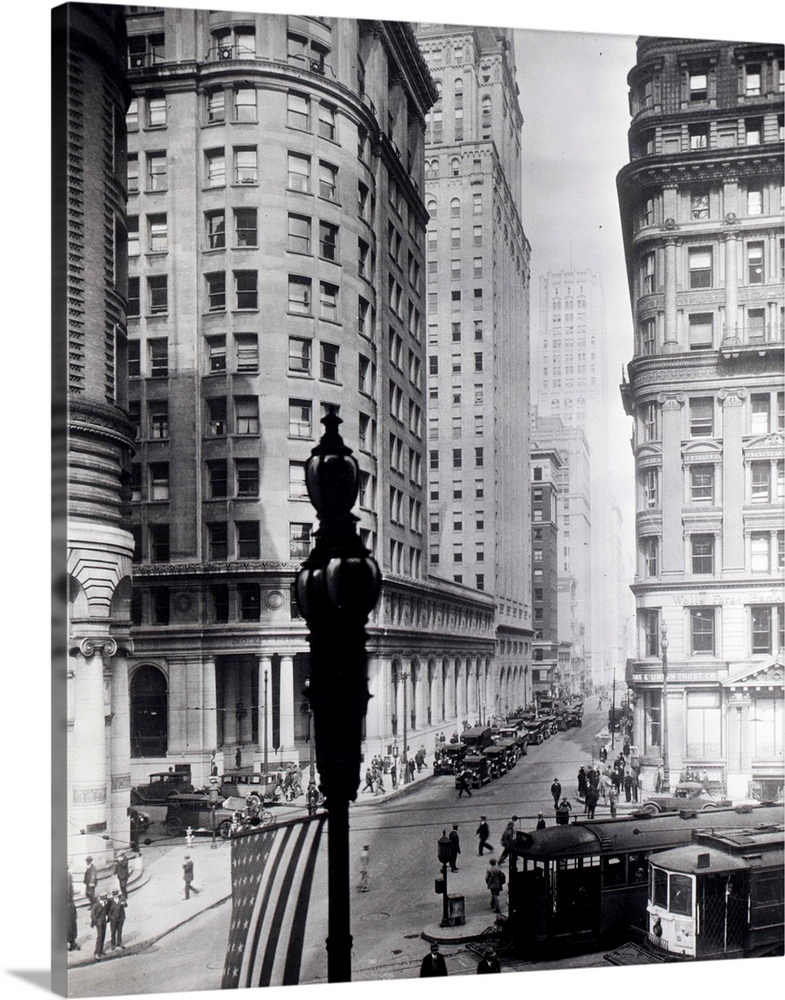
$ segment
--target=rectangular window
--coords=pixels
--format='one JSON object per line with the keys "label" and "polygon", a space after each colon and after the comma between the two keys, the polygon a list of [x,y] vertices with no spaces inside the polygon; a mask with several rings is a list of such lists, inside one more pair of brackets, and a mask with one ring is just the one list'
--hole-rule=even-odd
{"label": "rectangular window", "polygon": [[339,317],[338,306],[338,299],[339,289],[337,285],[328,282],[320,281],[320,317],[325,320],[337,322]]}
{"label": "rectangular window", "polygon": [[288,231],[287,250],[298,253],[310,253],[311,249],[311,221],[309,217],[293,214],[288,214]]}
{"label": "rectangular window", "polygon": [[705,72],[692,72],[689,76],[689,98],[691,102],[706,101],[708,96],[707,85],[707,76]]}
{"label": "rectangular window", "polygon": [[290,559],[306,559],[310,553],[311,545],[311,531],[312,527],[310,523],[292,522],[290,525]]}
{"label": "rectangular window", "polygon": [[704,124],[689,125],[689,146],[691,150],[704,149],[708,147],[708,126]]}
{"label": "rectangular window", "polygon": [[765,322],[765,310],[757,308],[748,308],[746,314],[746,339],[750,344],[757,343],[763,343],[766,337]]}
{"label": "rectangular window", "polygon": [[225,92],[221,89],[217,89],[207,93],[207,120],[208,124],[215,124],[225,121]]}
{"label": "rectangular window", "polygon": [[689,400],[690,414],[690,437],[712,437],[714,433],[714,403],[712,398],[694,398]]}
{"label": "rectangular window", "polygon": [[700,188],[692,191],[690,196],[691,218],[694,220],[708,219],[710,216],[710,209],[709,194],[708,190]]}
{"label": "rectangular window", "polygon": [[288,312],[303,315],[311,315],[311,279],[305,277],[294,275],[290,275],[288,281]]}
{"label": "rectangular window", "polygon": [[745,67],[745,96],[761,96],[761,68],[759,64],[750,64]]}
{"label": "rectangular window", "polygon": [[258,309],[257,271],[234,271],[235,291],[236,309],[240,310],[249,309],[254,310]]}
{"label": "rectangular window", "polygon": [[234,92],[234,120],[237,122],[257,122],[257,106],[256,89],[253,87],[237,87]]}
{"label": "rectangular window", "polygon": [[287,94],[287,126],[303,130],[308,131],[310,127],[310,108],[308,96],[297,93],[291,92]]}
{"label": "rectangular window", "polygon": [[261,616],[261,596],[259,584],[240,584],[238,587],[239,611],[240,620],[245,621],[259,621]]}
{"label": "rectangular window", "polygon": [[713,345],[713,313],[698,313],[696,314],[690,314],[688,319],[689,327],[689,344],[690,350],[702,350],[711,349]]}
{"label": "rectangular window", "polygon": [[691,502],[710,505],[714,505],[714,465],[695,465],[690,467],[690,478]]}
{"label": "rectangular window", "polygon": [[645,441],[653,441],[659,439],[659,404],[655,401],[644,404],[642,417],[643,427],[643,435]]}
{"label": "rectangular window", "polygon": [[127,235],[128,239],[127,246],[127,250],[128,256],[138,256],[141,250],[140,246],[139,227],[139,217],[136,215],[129,215],[127,218]]}
{"label": "rectangular window", "polygon": [[138,98],[132,98],[129,103],[126,113],[126,127],[128,131],[137,131],[139,124],[139,105]]}
{"label": "rectangular window", "polygon": [[691,542],[692,564],[692,573],[705,575],[714,573],[714,535],[691,535]]}
{"label": "rectangular window", "polygon": [[[207,477],[208,497],[211,499],[222,499],[227,497],[228,491],[227,460],[223,459],[218,460],[212,460],[207,462]],[[224,529],[223,538],[225,544],[226,539],[226,534]],[[220,558],[225,558],[225,554]]]}
{"label": "rectangular window", "polygon": [[751,502],[767,504],[771,502],[771,467],[769,461],[755,461],[751,463]]}
{"label": "rectangular window", "polygon": [[258,239],[257,234],[257,209],[253,208],[240,208],[234,209],[235,247],[256,247]]}
{"label": "rectangular window", "polygon": [[208,361],[208,370],[212,373],[220,372],[221,373],[226,371],[226,339],[224,335],[206,337]]}
{"label": "rectangular window", "polygon": [[765,434],[769,432],[770,428],[770,398],[768,394],[753,394],[750,398],[751,409],[750,430],[752,434]]}
{"label": "rectangular window", "polygon": [[215,397],[207,400],[207,410],[208,430],[209,436],[224,436],[227,432],[227,400],[223,397]]}
{"label": "rectangular window", "polygon": [[290,152],[288,155],[288,162],[287,185],[290,190],[306,193],[310,192],[310,178],[311,160],[309,156],[305,156]]}
{"label": "rectangular window", "polygon": [[747,244],[747,276],[749,284],[756,284],[763,283],[764,279],[764,269],[763,265],[764,261],[764,243],[755,241]]}
{"label": "rectangular window", "polygon": [[655,290],[655,253],[648,253],[644,255],[642,263],[642,294],[652,294]]}
{"label": "rectangular window", "polygon": [[296,338],[289,338],[289,356],[288,369],[290,373],[294,373],[307,375],[311,375],[311,341],[306,339]]}
{"label": "rectangular window", "polygon": [[643,471],[643,501],[644,509],[654,509],[659,507],[659,492],[658,488],[659,482],[659,470],[656,468],[650,468]]}
{"label": "rectangular window", "polygon": [[698,607],[689,609],[690,622],[691,654],[715,654],[715,608]]}
{"label": "rectangular window", "polygon": [[210,591],[213,613],[213,620],[217,623],[227,623],[229,620],[229,589],[227,584],[217,584],[210,586]]}
{"label": "rectangular window", "polygon": [[148,233],[148,248],[150,253],[164,253],[168,251],[168,239],[167,218],[167,214],[147,215]]}
{"label": "rectangular window", "polygon": [[643,648],[644,656],[650,657],[660,655],[659,641],[660,634],[659,623],[659,611],[652,609],[643,609],[641,613],[643,617],[642,619],[643,629]]}
{"label": "rectangular window", "polygon": [[659,571],[659,563],[658,559],[659,553],[659,539],[652,537],[642,538],[642,548],[644,567],[644,575],[649,578],[657,576]]}
{"label": "rectangular window", "polygon": [[319,241],[320,255],[323,259],[334,262],[338,261],[338,240],[339,226],[328,223],[320,220],[319,227]]}
{"label": "rectangular window", "polygon": [[224,149],[220,149],[210,150],[205,153],[207,187],[221,187],[225,185],[226,181],[226,163]]}
{"label": "rectangular window", "polygon": [[295,499],[299,499],[307,497],[307,492],[305,476],[305,462],[290,461],[289,466],[289,497]]}
{"label": "rectangular window", "polygon": [[149,530],[150,546],[150,557],[153,562],[168,562],[170,558],[170,533],[168,524],[156,524],[150,526]]}
{"label": "rectangular window", "polygon": [[149,128],[165,127],[167,120],[167,112],[166,99],[164,95],[149,95],[147,99],[147,108],[148,112],[147,119],[147,124]]}
{"label": "rectangular window", "polygon": [[164,314],[168,312],[168,281],[167,276],[153,276],[148,278],[148,305],[150,314]]}
{"label": "rectangular window", "polygon": [[256,373],[258,370],[258,338],[257,334],[247,333],[239,333],[234,335],[236,369],[238,373]]}
{"label": "rectangular window", "polygon": [[139,163],[138,154],[134,153],[129,153],[127,159],[127,192],[131,194],[139,191]]}
{"label": "rectangular window", "polygon": [[209,250],[220,249],[224,249],[226,244],[225,233],[225,212],[222,210],[209,212],[205,214],[207,245]]}
{"label": "rectangular window", "polygon": [[337,201],[337,178],[338,168],[324,161],[319,161],[319,193],[320,197],[333,201]]}
{"label": "rectangular window", "polygon": [[474,355],[474,369],[475,373],[483,372],[483,356],[482,352],[476,352]]}
{"label": "rectangular window", "polygon": [[337,345],[322,343],[321,348],[320,377],[324,380],[333,382],[337,381],[337,369],[339,349]]}
{"label": "rectangular window", "polygon": [[234,182],[237,184],[257,184],[258,180],[257,155],[256,147],[245,147],[234,149]]}
{"label": "rectangular window", "polygon": [[772,606],[754,606],[750,608],[751,616],[751,636],[752,640],[751,647],[752,654],[770,654],[774,651],[773,636],[773,623]]}
{"label": "rectangular window", "polygon": [[168,500],[170,495],[169,488],[169,462],[163,463],[151,463],[149,467],[149,499],[152,501],[163,500]]}
{"label": "rectangular window", "polygon": [[[721,743],[722,711],[720,705],[720,695],[718,691],[687,691],[687,715],[687,757],[714,758],[721,756]],[[670,896],[669,909],[674,913],[689,913],[687,906],[692,904],[689,895],[677,901],[676,890],[677,880],[681,882],[689,894],[689,881],[686,876],[670,875]]]}
{"label": "rectangular window", "polygon": [[712,252],[710,248],[690,248],[689,253],[689,287],[693,289],[698,288],[708,288],[712,286]]}
{"label": "rectangular window", "polygon": [[165,399],[161,401],[152,401],[148,403],[149,425],[149,429],[150,437],[154,439],[168,439],[169,434],[168,413],[168,403]]}
{"label": "rectangular window", "polygon": [[296,438],[312,438],[312,405],[310,401],[296,400],[289,400],[289,436]]}
{"label": "rectangular window", "polygon": [[205,275],[207,287],[207,297],[208,311],[213,312],[226,310],[226,278],[224,272],[217,272]]}
{"label": "rectangular window", "polygon": [[258,459],[235,459],[236,483],[236,495],[239,497],[258,497],[259,493],[259,468]]}
{"label": "rectangular window", "polygon": [[762,140],[763,128],[763,120],[760,118],[748,119],[744,122],[745,127],[745,142],[747,146],[756,146],[760,144]]}
{"label": "rectangular window", "polygon": [[752,189],[747,191],[747,214],[750,216],[755,216],[763,214],[763,193],[762,189]]}
{"label": "rectangular window", "polygon": [[238,559],[260,559],[260,546],[259,521],[237,521],[236,526],[237,553]]}
{"label": "rectangular window", "polygon": [[770,573],[770,536],[768,532],[751,532],[750,547],[751,559],[750,568],[752,572],[761,573]]}
{"label": "rectangular window", "polygon": [[235,419],[236,433],[240,435],[257,435],[259,432],[259,402],[258,397],[235,397]]}
{"label": "rectangular window", "polygon": [[147,191],[161,191],[167,189],[167,163],[166,154],[162,152],[153,152],[147,154]]}
{"label": "rectangular window", "polygon": [[642,322],[641,327],[642,354],[649,356],[655,354],[656,350],[656,321],[652,318]]}
{"label": "rectangular window", "polygon": [[150,593],[152,608],[152,620],[154,625],[168,625],[170,620],[170,601],[169,588],[165,586],[155,586],[150,588]]}
{"label": "rectangular window", "polygon": [[322,137],[331,140],[335,140],[336,134],[336,112],[333,107],[325,104],[320,104],[318,115],[318,134]]}

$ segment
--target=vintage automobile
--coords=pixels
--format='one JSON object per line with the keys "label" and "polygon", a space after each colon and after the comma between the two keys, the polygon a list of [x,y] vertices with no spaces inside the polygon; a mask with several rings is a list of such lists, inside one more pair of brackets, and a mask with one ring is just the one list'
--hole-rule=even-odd
{"label": "vintage automobile", "polygon": [[127,809],[130,820],[131,841],[135,844],[138,843],[139,838],[145,835],[151,826],[151,818],[149,814],[137,808],[131,806]]}
{"label": "vintage automobile", "polygon": [[693,810],[708,811],[729,806],[730,801],[720,797],[715,797],[709,794],[702,783],[689,781],[678,782],[672,794],[664,793],[657,793],[648,797],[641,803],[636,811],[651,814],[670,811]]}
{"label": "vintage automobile", "polygon": [[515,766],[520,755],[516,740],[511,738],[503,738],[497,741],[496,746],[505,751],[507,766],[508,770]]}
{"label": "vintage automobile", "polygon": [[455,774],[461,766],[461,762],[468,752],[469,748],[464,743],[458,743],[454,744],[445,744],[439,747],[434,757],[433,766],[434,775]]}
{"label": "vintage automobile", "polygon": [[[213,828],[212,806],[208,797],[203,794],[180,794],[176,793],[167,800],[167,810],[164,825],[169,836],[181,836],[190,828],[194,834],[212,833]],[[220,800],[214,811],[215,833],[225,839],[230,837],[234,812],[224,807]]]}
{"label": "vintage automobile", "polygon": [[497,743],[507,740],[511,740],[514,744],[516,748],[516,756],[522,756],[526,754],[526,747],[528,740],[525,731],[513,726],[501,727],[496,740]]}
{"label": "vintage automobile", "polygon": [[564,714],[567,728],[580,727],[582,726],[582,712],[574,711],[570,711]]}
{"label": "vintage automobile", "polygon": [[496,745],[487,747],[482,751],[482,755],[489,761],[491,776],[493,778],[499,778],[508,771],[507,752],[505,748]]}
{"label": "vintage automobile", "polygon": [[460,787],[460,779],[462,772],[467,770],[471,772],[471,786],[477,788],[491,781],[491,765],[489,759],[482,754],[469,753],[463,759],[462,763],[463,767],[456,773],[455,782],[456,789]]}
{"label": "vintage automobile", "polygon": [[220,793],[223,798],[232,798],[244,797],[253,792],[257,793],[266,805],[271,805],[275,800],[273,793],[277,783],[277,775],[274,771],[266,773],[236,770],[224,773],[221,777]]}
{"label": "vintage automobile", "polygon": [[490,727],[480,726],[465,729],[461,735],[461,741],[476,752],[479,752],[492,743],[492,732]]}
{"label": "vintage automobile", "polygon": [[194,792],[192,787],[190,769],[186,770],[173,770],[162,772],[156,772],[149,775],[147,784],[134,786],[131,790],[130,799],[131,805],[164,804],[173,794]]}
{"label": "vintage automobile", "polygon": [[[546,726],[543,720],[532,720],[525,723],[528,742],[530,744],[541,744],[546,737]],[[550,735],[549,730],[547,735]]]}

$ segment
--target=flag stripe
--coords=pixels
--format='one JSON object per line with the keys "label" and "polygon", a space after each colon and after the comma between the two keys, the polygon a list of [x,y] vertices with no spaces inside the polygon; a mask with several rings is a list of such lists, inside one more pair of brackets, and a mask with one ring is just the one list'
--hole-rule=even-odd
{"label": "flag stripe", "polygon": [[223,988],[245,988],[272,985],[293,985],[298,983],[310,894],[321,835],[327,816],[323,813],[316,817],[289,821],[232,839],[232,921],[222,984]]}

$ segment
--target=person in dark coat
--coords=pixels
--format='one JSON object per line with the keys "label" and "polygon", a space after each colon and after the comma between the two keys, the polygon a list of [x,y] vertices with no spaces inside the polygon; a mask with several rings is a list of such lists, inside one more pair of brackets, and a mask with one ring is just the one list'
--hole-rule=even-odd
{"label": "person in dark coat", "polygon": [[562,788],[558,778],[555,778],[551,786],[550,791],[554,801],[554,808],[558,807],[560,801]]}
{"label": "person in dark coat", "polygon": [[561,803],[557,806],[556,813],[556,821],[557,825],[566,825],[569,823],[569,819],[571,808],[571,803],[566,798],[561,800]]}
{"label": "person in dark coat", "polygon": [[424,957],[421,964],[420,973],[421,978],[440,976],[447,976],[448,974],[444,958],[439,952],[439,946],[436,941],[431,944],[429,954]]}
{"label": "person in dark coat", "polygon": [[478,855],[483,856],[484,849],[486,848],[493,853],[494,847],[488,842],[489,834],[489,827],[485,816],[481,816],[480,823],[475,834],[479,837]]}
{"label": "person in dark coat", "polygon": [[106,896],[104,895],[96,898],[91,907],[91,927],[95,928],[96,934],[94,957],[98,961],[103,957],[105,940],[108,911],[108,901]]}
{"label": "person in dark coat", "polygon": [[81,950],[77,942],[78,931],[77,914],[74,895],[73,879],[70,870],[70,866],[67,869],[67,942],[68,950]]}
{"label": "person in dark coat", "polygon": [[632,799],[633,778],[632,774],[628,772],[624,777],[624,783],[625,801],[629,803]]}
{"label": "person in dark coat", "polygon": [[501,972],[499,960],[496,954],[495,950],[491,949],[488,954],[483,956],[477,967],[477,974],[488,974]]}
{"label": "person in dark coat", "polygon": [[452,847],[452,852],[450,860],[451,871],[456,872],[460,869],[457,868],[457,859],[460,852],[460,842],[457,825],[453,825],[449,835]]}
{"label": "person in dark coat", "polygon": [[194,874],[194,866],[193,861],[186,854],[183,865],[184,891],[184,898],[189,900],[191,892],[198,893],[198,890],[193,886]]}
{"label": "person in dark coat", "polygon": [[585,800],[587,813],[589,819],[593,819],[595,814],[595,810],[599,799],[599,795],[596,788],[592,784],[587,791]]}
{"label": "person in dark coat", "polygon": [[118,880],[119,890],[123,898],[127,900],[127,886],[129,875],[129,863],[125,853],[121,852],[115,864],[115,874]]}
{"label": "person in dark coat", "polygon": [[471,798],[472,793],[471,790],[471,785],[472,773],[470,769],[466,768],[461,773],[459,777],[458,796],[460,799],[465,791]]}
{"label": "person in dark coat", "polygon": [[410,780],[414,780],[416,768],[415,760],[412,758],[408,760],[408,768],[409,772]]}
{"label": "person in dark coat", "polygon": [[95,903],[97,896],[96,892],[98,879],[97,870],[92,857],[88,856],[86,859],[86,868],[84,874],[85,895],[91,906]]}
{"label": "person in dark coat", "polygon": [[123,926],[125,921],[127,902],[125,898],[120,894],[119,890],[115,890],[108,905],[108,918],[110,929],[110,940],[111,948],[124,948],[122,940],[123,930]]}
{"label": "person in dark coat", "polygon": [[581,798],[585,797],[587,785],[587,780],[585,768],[581,767],[579,770],[577,778],[578,786],[578,794]]}
{"label": "person in dark coat", "polygon": [[496,859],[492,858],[489,863],[489,867],[485,874],[485,878],[486,884],[491,893],[491,908],[497,913],[501,913],[501,910],[499,897],[507,878],[504,873],[497,863]]}
{"label": "person in dark coat", "polygon": [[536,827],[536,830],[546,829],[546,822],[544,818],[543,813],[539,812],[538,815],[538,819]]}

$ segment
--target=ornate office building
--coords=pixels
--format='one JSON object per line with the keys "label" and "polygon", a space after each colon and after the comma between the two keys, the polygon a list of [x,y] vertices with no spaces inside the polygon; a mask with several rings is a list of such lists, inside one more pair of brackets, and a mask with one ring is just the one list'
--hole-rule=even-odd
{"label": "ornate office building", "polygon": [[57,63],[65,75],[58,82],[54,119],[62,129],[62,169],[56,175],[53,222],[56,274],[63,277],[62,298],[55,299],[62,310],[62,327],[54,325],[55,350],[64,349],[61,373],[67,440],[61,444],[67,471],[67,641],[64,683],[56,660],[53,694],[55,719],[65,712],[66,748],[55,747],[54,787],[66,790],[68,860],[80,867],[91,852],[99,865],[111,854],[112,841],[128,844],[129,834],[128,802],[130,782],[128,680],[132,542],[123,495],[123,484],[133,446],[133,429],[127,418],[125,320],[126,267],[125,174],[126,161],[124,115],[130,95],[125,82],[124,27],[121,8],[76,3],[58,9],[53,18]]}
{"label": "ornate office building", "polygon": [[135,97],[129,112],[129,402],[138,437],[132,480],[136,556],[133,599],[134,653],[130,676],[131,760],[138,778],[164,764],[190,764],[195,782],[203,780],[213,750],[220,766],[272,766],[307,755],[309,716],[303,694],[309,671],[307,635],[290,592],[295,573],[310,550],[317,518],[305,491],[304,465],[323,430],[320,421],[328,406],[338,408],[343,436],[360,465],[359,530],[385,576],[382,595],[369,623],[370,703],[366,723],[367,753],[387,752],[406,738],[422,740],[494,702],[494,606],[492,596],[429,577],[427,506],[424,147],[425,117],[437,94],[410,25],[403,23],[198,10],[127,8],[129,78]]}
{"label": "ornate office building", "polygon": [[426,289],[429,561],[431,571],[462,585],[492,594],[496,610],[497,712],[518,706],[532,687],[525,679],[531,663],[532,622],[529,514],[529,338],[530,248],[520,220],[522,115],[519,107],[511,33],[504,29],[421,23],[416,32],[439,95],[427,118],[425,158],[425,201],[428,212]]}
{"label": "ornate office building", "polygon": [[635,699],[635,738],[648,784],[660,765],[673,785],[690,768],[732,796],[773,795],[783,786],[783,658],[785,650],[783,599],[785,480],[783,364],[783,46],[642,37],[638,42],[638,61],[629,75],[632,122],[629,132],[630,163],[619,172],[618,186],[634,320],[634,353],[622,391],[628,413],[633,416],[637,493],[637,655],[628,668]]}

